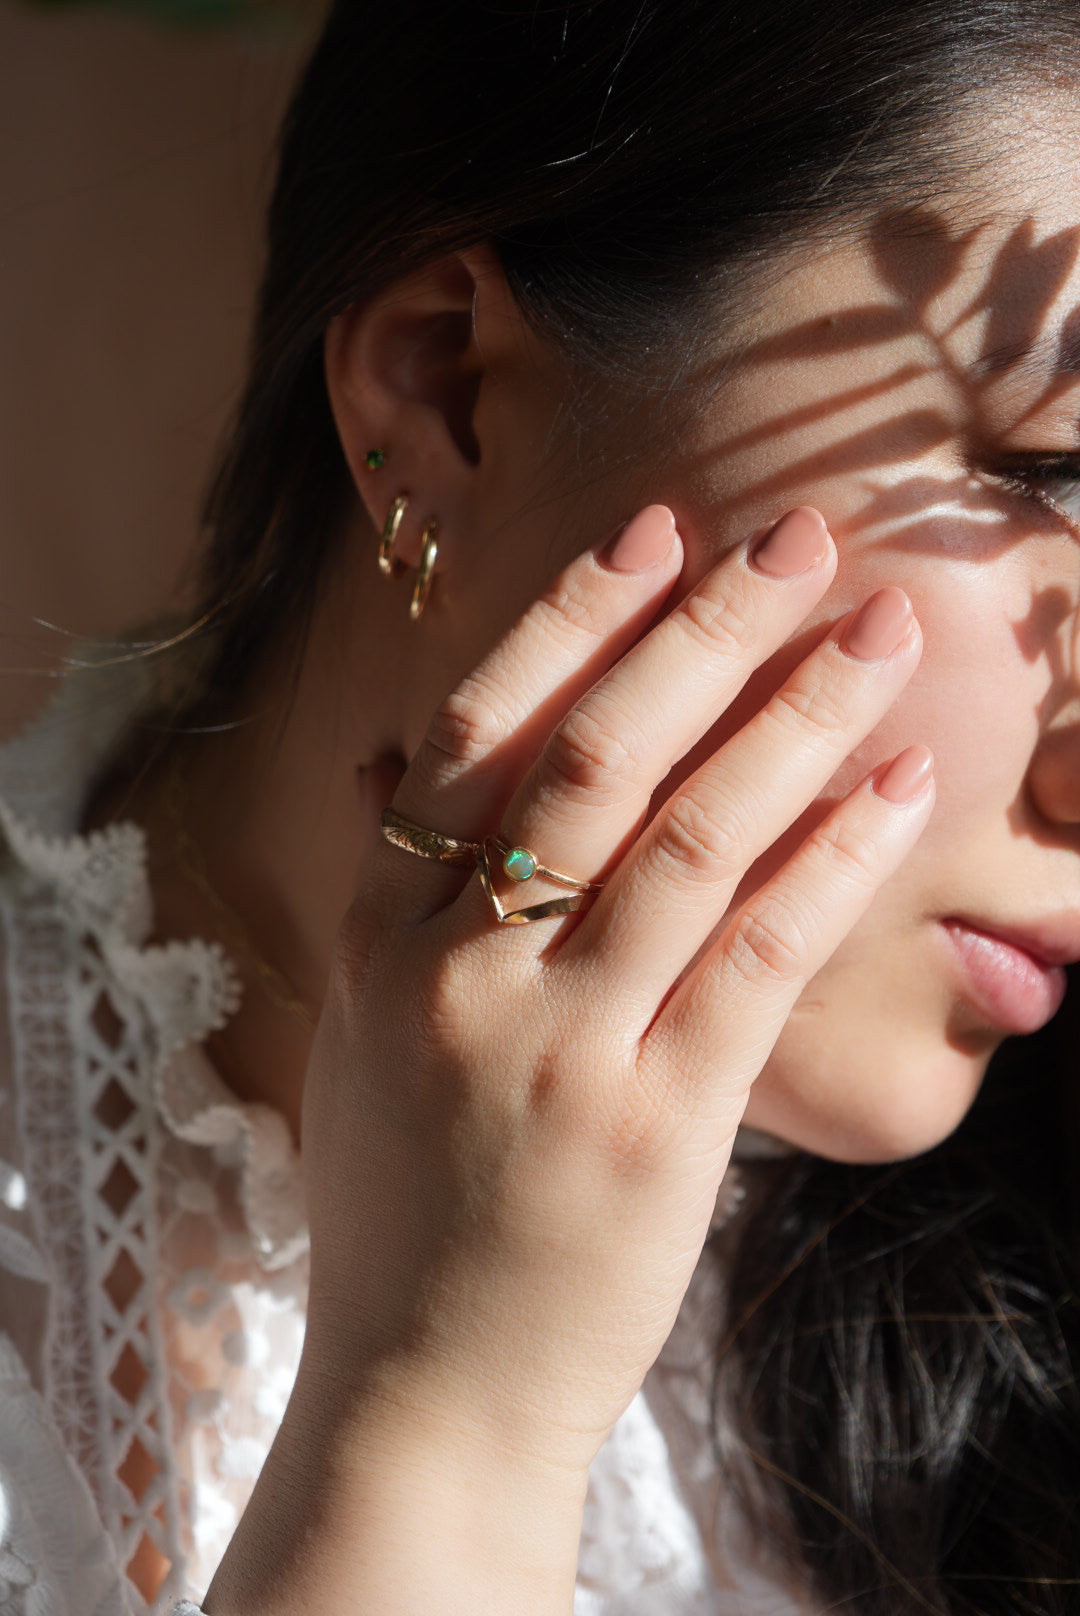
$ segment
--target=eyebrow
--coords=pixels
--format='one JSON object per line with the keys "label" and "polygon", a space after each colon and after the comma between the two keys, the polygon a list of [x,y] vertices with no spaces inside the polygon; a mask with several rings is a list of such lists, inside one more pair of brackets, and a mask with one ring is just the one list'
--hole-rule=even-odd
{"label": "eyebrow", "polygon": [[1039,380],[1062,375],[1080,374],[1080,313],[1074,311],[1061,329],[1055,333],[1048,334],[1031,343],[1006,344],[981,357],[971,368],[975,379],[982,379],[1008,371],[1015,371],[1024,379]]}

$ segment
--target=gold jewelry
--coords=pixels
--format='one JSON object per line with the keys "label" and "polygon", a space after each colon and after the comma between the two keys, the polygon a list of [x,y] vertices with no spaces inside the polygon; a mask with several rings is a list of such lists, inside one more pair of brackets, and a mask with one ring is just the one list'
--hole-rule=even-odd
{"label": "gold jewelry", "polygon": [[385,576],[392,577],[400,575],[405,569],[404,563],[394,557],[394,549],[397,537],[408,502],[407,495],[399,494],[391,504],[382,532],[378,556],[379,569]]}
{"label": "gold jewelry", "polygon": [[556,884],[569,887],[582,892],[600,891],[604,883],[583,882],[563,873],[557,872],[540,863],[530,850],[521,846],[512,846],[499,837],[495,836],[488,839],[503,857],[502,867],[505,874],[516,883],[526,882],[538,875]]}
{"label": "gold jewelry", "polygon": [[[479,872],[482,888],[500,924],[520,924],[579,911],[585,907],[586,897],[602,890],[604,883],[582,881],[543,865],[529,849],[512,845],[496,834],[477,843],[449,836],[413,822],[389,807],[380,815],[380,829],[385,839],[404,850],[423,858],[461,867],[475,866]],[[555,899],[514,910],[506,910],[494,889],[488,852],[490,846],[500,855],[502,871],[518,885],[540,876],[558,885],[574,889],[574,896]]]}
{"label": "gold jewelry", "polygon": [[394,845],[423,858],[463,867],[475,866],[479,844],[448,836],[421,826],[407,819],[391,807],[386,807],[380,816],[380,826],[383,837]]}
{"label": "gold jewelry", "polygon": [[[580,911],[585,906],[588,893],[598,890],[602,884],[572,881],[568,878],[556,878],[559,884],[571,884],[578,889],[574,896],[550,900],[511,911],[505,909],[493,887],[486,843],[478,849],[476,861],[483,890],[500,924],[517,925]],[[493,837],[492,845],[500,845]]]}
{"label": "gold jewelry", "polygon": [[188,829],[184,817],[186,789],[180,773],[178,759],[174,755],[166,781],[165,805],[173,827],[175,848],[182,870],[208,901],[216,913],[220,927],[235,948],[247,956],[258,975],[260,986],[271,1001],[294,1016],[310,1031],[315,1029],[318,1017],[298,996],[293,985],[285,975],[262,956],[254,946],[240,916],[229,906],[212,885],[206,871],[204,855]]}
{"label": "gold jewelry", "polygon": [[430,590],[438,549],[437,543],[438,525],[434,519],[425,524],[421,537],[422,545],[421,560],[409,608],[410,622],[418,622],[422,616]]}

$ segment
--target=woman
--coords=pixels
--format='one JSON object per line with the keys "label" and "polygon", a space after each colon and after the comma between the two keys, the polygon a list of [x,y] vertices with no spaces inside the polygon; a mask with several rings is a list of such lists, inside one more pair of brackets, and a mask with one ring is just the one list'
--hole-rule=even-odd
{"label": "woman", "polygon": [[250,380],[209,501],[201,609],[193,629],[72,677],[51,724],[8,749],[3,780],[18,1192],[8,1195],[7,1562],[62,1609],[194,1595],[210,1616],[301,1611],[1068,1611],[1077,1588],[1078,1412],[1072,1053],[1061,1018],[983,1083],[999,1045],[1051,1023],[1080,950],[1077,430],[1077,9],[1071,4],[759,4],[482,4],[336,7],[287,119]]}

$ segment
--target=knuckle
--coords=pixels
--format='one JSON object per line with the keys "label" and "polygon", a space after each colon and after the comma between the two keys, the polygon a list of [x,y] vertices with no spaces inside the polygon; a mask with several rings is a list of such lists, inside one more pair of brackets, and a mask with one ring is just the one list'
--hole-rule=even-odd
{"label": "knuckle", "polygon": [[459,1049],[463,1042],[466,1028],[466,1012],[462,1002],[462,985],[458,972],[450,961],[440,968],[431,970],[414,992],[418,1013],[416,1023],[418,1033],[428,1048],[439,1051],[441,1059],[445,1060],[449,1052]]}
{"label": "knuckle", "polygon": [[598,619],[597,602],[589,593],[583,591],[577,581],[562,579],[536,605],[537,618],[546,639],[552,636],[579,654],[581,638],[598,641],[604,637],[604,627]]}
{"label": "knuckle", "polygon": [[438,774],[441,764],[459,767],[470,767],[483,761],[504,738],[505,731],[497,716],[499,703],[498,693],[487,690],[482,681],[474,675],[448,695],[438,707],[429,725],[426,738],[433,754],[432,771]]}
{"label": "knuckle", "polygon": [[712,882],[735,879],[742,873],[743,863],[738,845],[732,838],[721,834],[715,816],[693,797],[687,794],[672,804],[657,832],[656,853],[661,864],[680,878]]}
{"label": "knuckle", "polygon": [[[437,957],[430,954],[413,974],[408,990],[408,1009],[399,1034],[402,1044],[415,1052],[419,1065],[438,1074],[438,1081],[449,1091],[466,1092],[473,1084],[475,1074],[470,1075],[478,1052],[475,1018],[479,998],[476,965],[467,946],[447,949]],[[385,993],[375,1013],[384,1017],[391,1001]]]}
{"label": "knuckle", "polygon": [[810,840],[810,850],[829,865],[830,878],[840,877],[860,887],[876,887],[880,879],[880,852],[871,836],[863,829],[840,818],[817,829]]}
{"label": "knuckle", "polygon": [[778,714],[783,718],[795,720],[795,727],[803,730],[808,726],[830,737],[845,732],[850,721],[850,712],[841,699],[838,692],[825,684],[809,688],[789,687],[779,692],[775,698]]}
{"label": "knuckle", "polygon": [[805,941],[793,913],[778,904],[773,903],[753,911],[745,911],[738,917],[730,936],[727,951],[728,960],[740,977],[753,984],[772,983],[791,984],[803,976],[805,968]]}
{"label": "knuckle", "polygon": [[744,602],[730,595],[715,596],[698,592],[690,596],[675,616],[689,635],[699,646],[703,644],[713,656],[718,652],[734,657],[744,655],[754,642],[758,631],[748,616]]}
{"label": "knuckle", "polygon": [[595,1108],[591,1130],[609,1168],[622,1180],[640,1181],[653,1177],[667,1154],[672,1131],[672,1122],[659,1087],[633,1080]]}
{"label": "knuckle", "polygon": [[654,1175],[663,1156],[664,1130],[657,1126],[657,1120],[644,1109],[635,1113],[628,1110],[610,1120],[606,1141],[609,1162],[622,1178],[649,1179]]}
{"label": "knuckle", "polygon": [[373,972],[377,938],[369,916],[354,903],[348,911],[336,937],[331,958],[328,998],[338,997],[345,1002],[352,1002],[362,993]]}
{"label": "knuckle", "polygon": [[639,769],[625,739],[588,708],[578,707],[566,715],[551,736],[544,757],[544,769],[564,795],[587,796],[594,804],[622,800],[635,785]]}

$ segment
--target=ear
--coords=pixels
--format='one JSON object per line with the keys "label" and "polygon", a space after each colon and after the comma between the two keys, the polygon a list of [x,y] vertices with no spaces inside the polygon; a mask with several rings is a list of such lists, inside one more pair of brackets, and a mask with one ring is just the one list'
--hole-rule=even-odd
{"label": "ear", "polygon": [[[473,425],[489,344],[481,348],[480,329],[492,333],[492,348],[500,348],[493,333],[517,311],[494,249],[480,246],[446,258],[394,284],[364,303],[351,305],[330,323],[324,338],[326,388],[341,444],[355,485],[377,531],[381,530],[394,497],[405,493],[409,502],[394,552],[412,568],[419,564],[421,531],[427,520],[438,519],[441,540],[453,537],[456,516],[466,508],[483,452]],[[367,454],[380,449],[386,458],[376,472],[368,468]]]}

